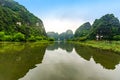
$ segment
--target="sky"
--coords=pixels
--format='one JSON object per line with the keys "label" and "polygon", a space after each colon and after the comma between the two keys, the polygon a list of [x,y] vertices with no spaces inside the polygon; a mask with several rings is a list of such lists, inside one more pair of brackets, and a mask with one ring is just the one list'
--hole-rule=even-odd
{"label": "sky", "polygon": [[120,18],[120,0],[14,0],[16,1],[27,8],[28,10],[43,21],[44,26],[46,30],[46,32],[48,32],[52,31],[60,33],[64,32],[69,29],[71,29],[74,33],[79,26],[86,22],[91,22],[89,23],[93,24],[94,20],[99,18],[106,14],[110,14],[113,13],[119,20]]}

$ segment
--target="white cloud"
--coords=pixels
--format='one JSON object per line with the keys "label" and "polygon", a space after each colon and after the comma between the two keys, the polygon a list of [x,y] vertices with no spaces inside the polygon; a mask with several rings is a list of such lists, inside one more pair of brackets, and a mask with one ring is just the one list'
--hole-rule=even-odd
{"label": "white cloud", "polygon": [[70,9],[66,8],[68,9],[58,8],[58,9],[54,9],[47,12],[45,13],[47,14],[43,14],[41,18],[44,24],[44,26],[47,32],[52,31],[60,33],[64,32],[69,29],[70,29],[74,32],[79,26],[85,22],[87,22],[83,19],[82,14],[84,13],[80,14],[77,12],[76,13],[77,10]]}
{"label": "white cloud", "polygon": [[72,29],[70,30],[74,31],[83,23],[85,22],[81,20],[75,20],[67,19],[63,19],[54,17],[50,18],[49,17],[47,18],[42,19],[44,23],[45,28],[47,32],[50,31],[58,32],[59,33],[67,31],[65,30]]}
{"label": "white cloud", "polygon": [[60,6],[55,8],[49,9],[51,10],[47,10],[42,14],[43,13],[38,13],[38,15],[40,15],[43,22],[46,30],[47,32],[50,31],[58,32],[59,33],[64,32],[69,29],[70,29],[74,32],[79,26],[86,22],[88,22],[93,23],[96,18],[99,18],[104,15],[108,13],[112,13],[112,12],[116,13],[116,10],[115,10],[113,5],[112,9],[109,9],[109,6],[104,8],[103,7],[102,8],[100,4],[97,4],[89,6],[92,8],[90,8],[87,6],[76,5],[66,6]]}

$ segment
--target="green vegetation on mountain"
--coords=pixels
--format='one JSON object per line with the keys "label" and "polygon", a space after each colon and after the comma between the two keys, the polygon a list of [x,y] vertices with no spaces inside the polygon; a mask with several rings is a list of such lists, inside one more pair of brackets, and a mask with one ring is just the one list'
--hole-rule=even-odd
{"label": "green vegetation on mountain", "polygon": [[[119,47],[120,41],[119,43],[120,37],[120,23],[119,19],[112,14],[107,14],[103,16],[99,19],[96,19],[92,25],[90,29],[90,25],[89,28],[85,26],[86,23],[81,26],[79,26],[81,27],[77,29],[75,33],[74,38],[73,40],[78,41],[79,41],[78,43],[82,45],[90,46],[96,48],[105,49],[103,50],[108,50],[116,52],[120,52],[120,45]],[[85,31],[87,32],[85,36],[84,34],[84,30]],[[85,42],[80,42],[83,41]]]}
{"label": "green vegetation on mountain", "polygon": [[[10,38],[10,41],[24,41],[29,40],[29,38],[33,37],[35,38],[39,36],[40,37],[46,36],[46,34],[43,24],[43,22],[38,18],[31,13],[23,6],[13,0],[0,0],[0,35],[1,33],[5,35],[4,37],[5,38],[1,37],[0,38],[3,38],[1,39],[0,40],[2,41],[7,39],[8,42]],[[14,37],[17,36],[19,37]],[[13,39],[16,38],[18,39]]]}
{"label": "green vegetation on mountain", "polygon": [[82,41],[86,40],[88,35],[89,35],[91,28],[92,28],[90,23],[88,22],[87,22],[82,25],[75,31],[74,38],[73,40]]}
{"label": "green vegetation on mountain", "polygon": [[96,39],[96,36],[98,36],[99,41],[100,39],[107,40],[115,40],[119,39],[120,41],[120,23],[118,19],[112,14],[106,14],[106,15],[100,18],[101,19],[96,19],[93,24],[92,27],[92,29],[90,33],[89,34],[89,38],[92,39]]}
{"label": "green vegetation on mountain", "polygon": [[47,32],[47,35],[48,37],[57,41],[59,36],[59,34],[54,32]]}
{"label": "green vegetation on mountain", "polygon": [[91,24],[88,22],[85,23],[78,28],[75,32],[75,35],[73,36],[78,37],[82,37],[86,36],[89,32],[91,28]]}
{"label": "green vegetation on mountain", "polygon": [[67,31],[60,34],[59,37],[60,42],[61,41],[65,40],[69,40],[73,38],[74,37],[73,32],[72,30],[67,30]]}
{"label": "green vegetation on mountain", "polygon": [[79,27],[75,32],[75,36],[74,34],[75,40],[80,40],[78,41],[85,40],[89,40],[87,39],[93,40],[97,40],[95,39],[100,40],[120,40],[120,23],[118,19],[112,14],[107,14],[103,16],[99,19],[96,19],[92,25],[92,27],[88,22]]}
{"label": "green vegetation on mountain", "polygon": [[47,32],[47,34],[48,38],[53,39],[56,41],[60,41],[71,40],[74,36],[74,35],[72,30],[68,30],[65,32],[63,32],[60,34],[53,32]]}

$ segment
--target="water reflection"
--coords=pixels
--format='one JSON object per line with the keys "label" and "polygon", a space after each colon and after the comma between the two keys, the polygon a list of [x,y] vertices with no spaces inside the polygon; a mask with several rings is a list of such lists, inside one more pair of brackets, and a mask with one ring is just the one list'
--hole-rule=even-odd
{"label": "water reflection", "polygon": [[96,49],[89,47],[84,47],[76,44],[64,43],[58,43],[50,44],[48,47],[47,44],[35,43],[0,43],[0,80],[120,80],[120,75],[119,77],[120,70],[120,66],[118,65],[120,61],[120,55],[117,54],[113,52]]}
{"label": "water reflection", "polygon": [[109,51],[102,50],[89,47],[84,47],[80,45],[75,45],[75,49],[78,54],[83,58],[89,61],[92,57],[93,58],[95,62],[101,64],[104,68],[109,69],[115,69],[115,66],[119,64],[120,60],[120,55],[116,54],[116,53]]}
{"label": "water reflection", "polygon": [[102,50],[89,47],[84,47],[78,44],[75,44],[63,42],[57,43],[57,42],[53,44],[52,44],[47,47],[47,50],[56,50],[60,48],[60,49],[65,50],[68,52],[72,52],[74,47],[75,49],[75,50],[80,56],[86,60],[90,61],[91,58],[93,58],[95,62],[101,64],[101,66],[102,66],[107,69],[115,69],[115,66],[119,64],[120,60],[120,55],[117,54],[113,52],[109,51]]}
{"label": "water reflection", "polygon": [[[101,50],[88,47],[84,47],[79,45],[74,45],[72,44],[74,48],[72,48],[71,53],[67,52],[67,48],[68,43],[64,44],[60,43],[65,46],[61,48],[59,43],[55,43],[55,44],[48,46],[41,64],[38,64],[36,68],[30,70],[23,78],[19,79],[20,80],[120,80],[120,75],[119,77],[120,70],[120,66],[119,66],[115,69],[115,67],[118,63],[119,65],[120,57],[120,56],[115,53]],[[115,70],[108,70],[110,69],[114,69]],[[98,63],[100,64],[97,64]]]}
{"label": "water reflection", "polygon": [[41,63],[42,60],[46,49],[46,45],[45,44],[33,43],[0,43],[0,80],[17,80],[25,75],[29,70],[30,69],[34,68],[35,66],[35,64]]}
{"label": "water reflection", "polygon": [[68,44],[67,42],[56,42],[52,44],[47,47],[47,50],[57,50],[59,48],[63,49],[61,50],[66,50],[68,52],[72,52],[74,47],[75,46],[71,43]]}

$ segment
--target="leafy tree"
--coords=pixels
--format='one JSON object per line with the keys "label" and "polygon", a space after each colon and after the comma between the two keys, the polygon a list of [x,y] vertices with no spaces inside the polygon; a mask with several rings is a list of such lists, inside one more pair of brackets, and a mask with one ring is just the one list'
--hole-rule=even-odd
{"label": "leafy tree", "polygon": [[120,40],[120,35],[117,35],[113,36],[113,39],[116,40]]}
{"label": "leafy tree", "polygon": [[3,41],[4,39],[5,34],[2,30],[0,33],[0,41]]}
{"label": "leafy tree", "polygon": [[36,38],[33,36],[30,37],[26,40],[31,41],[36,41]]}
{"label": "leafy tree", "polygon": [[43,39],[43,37],[39,36],[37,36],[34,38],[38,41],[44,40]]}
{"label": "leafy tree", "polygon": [[11,35],[5,35],[4,38],[5,41],[12,41],[13,39]]}
{"label": "leafy tree", "polygon": [[16,33],[14,36],[14,41],[25,41],[25,35],[19,32],[20,33]]}
{"label": "leafy tree", "polygon": [[48,41],[54,41],[54,39],[52,38],[48,38]]}

